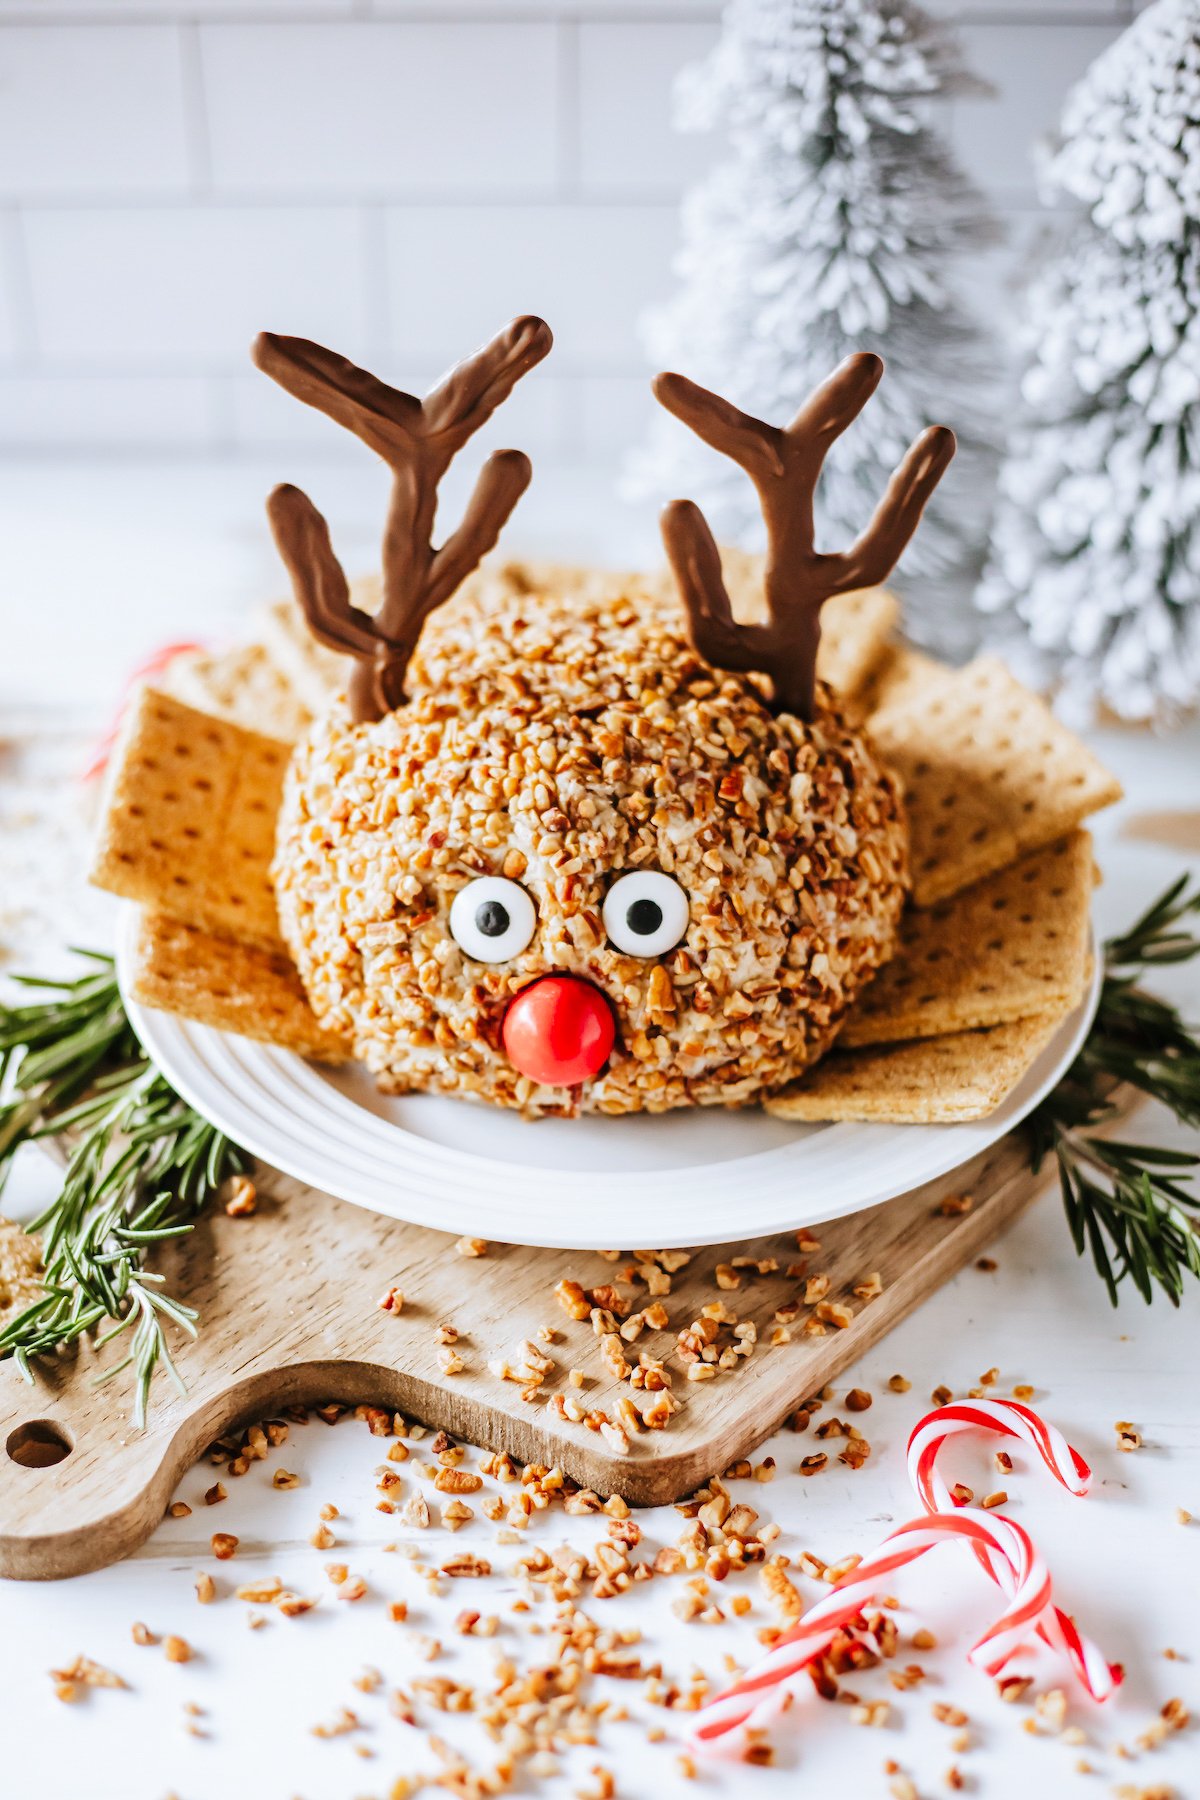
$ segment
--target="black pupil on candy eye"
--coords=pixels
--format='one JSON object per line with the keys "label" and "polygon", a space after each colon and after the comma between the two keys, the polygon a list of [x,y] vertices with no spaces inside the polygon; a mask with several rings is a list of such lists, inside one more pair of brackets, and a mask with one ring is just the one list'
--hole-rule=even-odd
{"label": "black pupil on candy eye", "polygon": [[489,938],[500,938],[507,932],[510,926],[510,915],[501,902],[494,900],[487,900],[480,905],[475,916],[476,926],[482,935]]}
{"label": "black pupil on candy eye", "polygon": [[626,916],[627,925],[634,934],[640,936],[650,936],[659,930],[663,922],[662,908],[654,901],[647,898],[640,898],[629,906]]}

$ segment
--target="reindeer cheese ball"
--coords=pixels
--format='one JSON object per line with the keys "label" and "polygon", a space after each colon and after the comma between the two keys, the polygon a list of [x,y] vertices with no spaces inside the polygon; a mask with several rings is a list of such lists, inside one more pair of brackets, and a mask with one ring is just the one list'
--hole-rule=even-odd
{"label": "reindeer cheese ball", "polygon": [[486,462],[461,526],[437,552],[430,545],[437,483],[454,453],[551,343],[544,324],[519,319],[420,403],[302,339],[260,338],[256,358],[282,385],[350,427],[389,461],[395,476],[379,613],[356,609],[319,514],[296,488],[277,489],[269,505],[275,535],[315,634],[355,658],[347,692],[296,746],[285,789],[273,869],[281,927],[317,1018],[348,1039],[385,1091],[433,1090],[539,1113],[619,1112],[752,1102],[789,1082],[826,1051],[858,989],[892,955],[906,887],[906,831],[896,782],[814,679],[818,606],[828,595],[877,583],[894,563],[954,445],[938,428],[914,446],[862,540],[844,556],[820,556],[812,547],[811,495],[827,444],[861,408],[879,377],[878,358],[851,358],[783,431],[760,424],[678,377],[659,378],[658,398],[746,468],[761,494],[771,540],[765,624],[735,624],[707,525],[689,502],[667,509],[663,532],[684,605],[630,585],[444,603],[493,542],[530,476],[526,458],[506,450]]}

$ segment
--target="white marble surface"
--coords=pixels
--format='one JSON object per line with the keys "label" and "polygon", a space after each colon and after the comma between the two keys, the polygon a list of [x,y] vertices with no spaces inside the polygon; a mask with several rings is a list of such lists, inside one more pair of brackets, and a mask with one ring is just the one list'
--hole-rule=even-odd
{"label": "white marble surface", "polygon": [[[995,1365],[1000,1394],[1021,1381],[1096,1467],[1094,1495],[1079,1503],[1054,1490],[1020,1457],[1007,1486],[1014,1513],[1043,1543],[1061,1600],[1130,1672],[1124,1693],[1104,1711],[1071,1695],[1070,1718],[1088,1737],[1084,1747],[1025,1730],[1032,1708],[1007,1706],[964,1664],[963,1649],[994,1612],[994,1594],[967,1559],[945,1552],[894,1585],[940,1648],[906,1655],[929,1671],[921,1688],[896,1694],[879,1671],[851,1683],[862,1696],[895,1702],[887,1729],[857,1728],[846,1710],[806,1698],[778,1734],[775,1770],[704,1769],[694,1784],[676,1766],[687,1717],[647,1705],[637,1683],[593,1683],[633,1717],[559,1759],[560,1773],[523,1787],[555,1798],[594,1788],[593,1765],[611,1769],[622,1797],[818,1793],[888,1796],[890,1758],[929,1796],[942,1792],[952,1762],[979,1796],[1084,1797],[1163,1784],[1180,1797],[1199,1792],[1196,1728],[1129,1762],[1121,1758],[1171,1694],[1200,1705],[1195,1596],[1200,1575],[1200,1525],[1179,1525],[1176,1508],[1200,1512],[1197,1293],[1177,1312],[1127,1296],[1117,1312],[1071,1247],[1052,1191],[996,1249],[997,1271],[963,1273],[838,1384],[833,1413],[853,1383],[876,1395],[861,1423],[873,1447],[867,1467],[800,1479],[796,1467],[813,1442],[785,1433],[763,1447],[780,1471],[772,1485],[734,1488],[783,1528],[778,1548],[833,1558],[870,1547],[913,1507],[903,1470],[903,1440],[940,1382],[962,1393]],[[490,1748],[475,1719],[420,1708],[420,1730],[388,1716],[386,1693],[422,1675],[484,1682],[498,1653],[524,1664],[548,1655],[551,1641],[511,1615],[517,1547],[494,1545],[495,1528],[479,1518],[458,1536],[406,1531],[375,1510],[373,1471],[385,1446],[347,1422],[298,1428],[267,1465],[256,1464],[214,1511],[199,1502],[214,1473],[201,1466],[181,1486],[192,1516],[164,1523],[140,1554],[114,1569],[52,1586],[0,1583],[0,1792],[17,1800],[88,1793],[92,1800],[216,1800],[243,1794],[311,1800],[385,1799],[397,1777],[437,1768],[429,1730],[488,1768]],[[6,646],[0,666],[0,737],[36,742],[34,770],[7,757],[0,789],[0,936],[22,961],[55,955],[68,931],[103,932],[105,913],[77,889],[80,805],[67,780],[124,667],[158,637],[222,629],[276,578],[259,511],[262,492],[279,472],[307,480],[336,517],[338,543],[369,552],[379,488],[346,465],[118,465],[8,470],[0,490],[0,593]],[[1130,798],[1097,831],[1106,880],[1096,902],[1101,931],[1123,924],[1181,867],[1180,855],[1129,838],[1129,810],[1200,807],[1200,736],[1193,730],[1166,740],[1111,732],[1096,741],[1126,781]],[[682,1625],[667,1606],[680,1587],[662,1580],[613,1602],[580,1602],[602,1625],[643,1630],[642,1658],[682,1681],[698,1666],[719,1683],[726,1655],[745,1660],[774,1613],[751,1581],[752,1612],[719,1626]],[[624,524],[586,479],[557,470],[533,490],[523,531],[531,547],[634,555],[647,541],[642,522]],[[315,1613],[252,1630],[231,1586],[270,1573],[322,1601]],[[392,1541],[412,1541],[431,1562],[459,1549],[491,1557],[495,1578],[431,1594]],[[55,1701],[48,1672],[83,1651],[124,1675],[130,1692],[97,1691],[76,1708]],[[553,1513],[538,1516],[527,1547],[594,1542],[598,1524]],[[189,1639],[196,1659],[178,1667],[129,1638],[133,1620]],[[24,1158],[4,1206],[26,1214],[49,1188],[50,1170]],[[334,1555],[367,1580],[367,1598],[340,1605],[320,1569]],[[955,1755],[930,1706],[944,1700],[969,1713],[971,1748]],[[501,1616],[492,1642],[458,1638],[452,1620],[464,1605]],[[983,1492],[1001,1483],[987,1453],[961,1450],[952,1470]],[[306,1542],[323,1501],[339,1505],[338,1550],[321,1554]],[[669,1509],[641,1518],[650,1546],[675,1541],[683,1521]],[[310,1734],[345,1705],[359,1713],[362,1731],[326,1741]],[[207,1539],[218,1528],[242,1539],[235,1563],[214,1564]],[[1138,1454],[1117,1454],[1112,1426],[1132,1419],[1146,1439]],[[1063,1667],[1047,1653],[1029,1664],[1043,1688],[1066,1684]],[[198,1570],[215,1570],[222,1598],[200,1608],[192,1589]],[[1175,973],[1170,986],[1200,1012],[1200,969]],[[369,1697],[351,1685],[365,1664],[381,1670],[385,1686]],[[298,1490],[273,1491],[269,1471],[280,1464],[302,1476]],[[426,1668],[416,1634],[440,1637],[443,1656]],[[566,1258],[583,1281],[602,1280],[603,1263]],[[385,1602],[408,1599],[409,1625],[389,1622]],[[886,1392],[893,1370],[912,1380],[909,1394]],[[668,1740],[648,1746],[646,1725],[664,1725]],[[15,1465],[0,1461],[0,1484],[22,1479]]]}

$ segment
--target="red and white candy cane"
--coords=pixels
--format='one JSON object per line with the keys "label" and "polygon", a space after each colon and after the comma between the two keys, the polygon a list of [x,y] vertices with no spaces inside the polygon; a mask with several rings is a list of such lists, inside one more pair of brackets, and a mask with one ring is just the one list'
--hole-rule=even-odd
{"label": "red and white candy cane", "polygon": [[992,1550],[1014,1574],[1013,1593],[1005,1612],[970,1651],[971,1660],[988,1674],[995,1674],[1028,1637],[1050,1601],[1050,1579],[1026,1532],[1011,1520],[970,1507],[911,1520],[897,1528],[875,1552],[840,1580],[745,1676],[700,1711],[692,1736],[702,1746],[736,1748],[738,1728],[765,1724],[787,1703],[792,1685],[816,1659],[827,1653],[839,1631],[859,1620],[863,1609],[889,1591],[889,1581],[896,1571],[945,1541],[967,1541],[977,1550]]}
{"label": "red and white candy cane", "polygon": [[[952,1510],[957,1504],[936,1463],[948,1438],[970,1431],[986,1431],[1025,1442],[1032,1447],[1055,1478],[1073,1495],[1085,1496],[1091,1483],[1091,1467],[1054,1426],[1020,1401],[1001,1399],[980,1399],[947,1405],[926,1416],[913,1430],[908,1444],[908,1465],[911,1482],[928,1511],[940,1514]],[[1056,1606],[1050,1606],[1036,1629],[1044,1641],[1065,1653],[1086,1690],[1098,1701],[1107,1699],[1124,1678],[1120,1665],[1111,1664],[1095,1644],[1081,1633],[1072,1618]],[[1007,1594],[1013,1591],[1012,1565],[993,1548],[978,1542],[973,1549],[982,1566]]]}
{"label": "red and white candy cane", "polygon": [[1034,1632],[1066,1653],[1085,1688],[1099,1701],[1108,1697],[1123,1678],[1120,1667],[1109,1662],[1052,1601],[1049,1575],[1029,1536],[1019,1525],[997,1512],[957,1506],[935,1462],[947,1439],[966,1430],[988,1430],[1029,1443],[1060,1482],[1076,1496],[1087,1493],[1091,1469],[1056,1429],[1018,1401],[986,1400],[943,1407],[920,1421],[909,1441],[909,1473],[928,1514],[896,1529],[873,1556],[864,1560],[828,1593],[736,1684],[700,1711],[693,1735],[701,1747],[735,1749],[743,1727],[764,1723],[789,1702],[794,1685],[810,1664],[829,1650],[838,1631],[853,1624],[884,1585],[886,1577],[943,1541],[966,1540],[986,1571],[1009,1598],[1005,1611],[974,1645],[968,1658],[986,1673],[995,1675]]}
{"label": "red and white candy cane", "polygon": [[982,1430],[1022,1440],[1036,1450],[1050,1472],[1072,1495],[1085,1496],[1092,1480],[1090,1466],[1056,1428],[1023,1403],[1004,1399],[982,1399],[948,1404],[927,1415],[912,1431],[908,1446],[908,1466],[911,1482],[929,1511],[949,1511],[956,1503],[935,1463],[946,1439],[964,1432]]}
{"label": "red and white candy cane", "polygon": [[85,783],[90,782],[105,771],[118,738],[132,692],[140,682],[150,680],[163,673],[171,661],[180,654],[205,648],[200,643],[190,640],[180,640],[162,645],[131,670],[127,678],[114,717],[95,745],[86,765],[80,772],[79,779]]}

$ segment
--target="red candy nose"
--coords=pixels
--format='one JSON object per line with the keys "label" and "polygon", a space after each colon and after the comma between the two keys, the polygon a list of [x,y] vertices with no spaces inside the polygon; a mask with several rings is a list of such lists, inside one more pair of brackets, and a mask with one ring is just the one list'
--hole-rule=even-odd
{"label": "red candy nose", "polygon": [[571,975],[547,975],[523,990],[511,1001],[504,1016],[502,1034],[505,1051],[519,1072],[540,1085],[576,1085],[593,1077],[611,1054],[615,1035],[613,1013],[601,992],[590,981]]}

